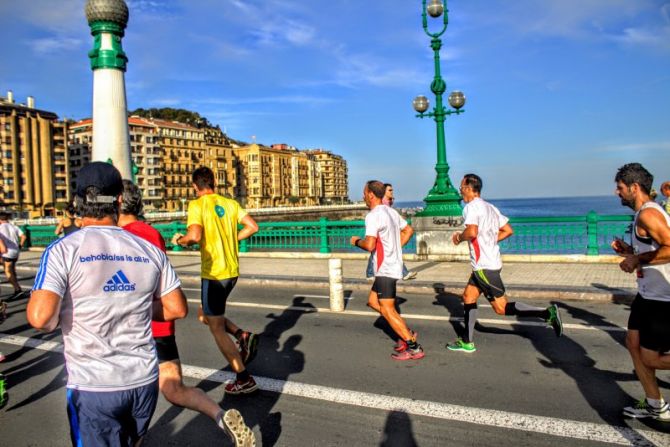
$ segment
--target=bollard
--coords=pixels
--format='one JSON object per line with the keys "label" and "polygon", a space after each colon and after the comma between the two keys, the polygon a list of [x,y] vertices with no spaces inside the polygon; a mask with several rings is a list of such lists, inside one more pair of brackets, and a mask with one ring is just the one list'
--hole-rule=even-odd
{"label": "bollard", "polygon": [[329,277],[330,299],[330,307],[331,311],[338,312],[344,311],[344,297],[342,279],[342,260],[338,258],[329,259]]}

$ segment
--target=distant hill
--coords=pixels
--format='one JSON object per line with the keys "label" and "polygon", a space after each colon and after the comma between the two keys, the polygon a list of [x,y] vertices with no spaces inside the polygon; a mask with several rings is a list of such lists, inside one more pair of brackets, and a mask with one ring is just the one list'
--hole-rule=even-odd
{"label": "distant hill", "polygon": [[129,112],[129,115],[134,115],[146,118],[153,118],[162,119],[170,121],[176,121],[199,128],[212,128],[221,129],[218,125],[215,126],[211,124],[207,118],[200,115],[199,113],[183,109],[165,108],[153,108],[147,109],[139,108]]}

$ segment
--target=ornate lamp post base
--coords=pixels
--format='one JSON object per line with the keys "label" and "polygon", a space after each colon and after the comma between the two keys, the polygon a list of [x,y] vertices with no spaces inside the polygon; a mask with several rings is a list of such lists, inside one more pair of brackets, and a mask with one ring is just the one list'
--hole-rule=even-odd
{"label": "ornate lamp post base", "polygon": [[461,198],[455,190],[453,190],[446,193],[436,193],[431,191],[424,199],[426,206],[424,209],[416,214],[417,217],[434,217],[438,216],[443,217],[460,217],[462,214],[462,208],[460,204]]}
{"label": "ornate lamp post base", "polygon": [[454,232],[459,232],[463,231],[463,218],[459,216],[453,216],[447,217],[441,216],[420,216],[417,214],[412,220],[412,225],[415,230],[416,238],[417,255],[421,257],[454,260],[464,260],[469,259],[468,245],[464,243],[457,245],[452,244],[452,236]]}

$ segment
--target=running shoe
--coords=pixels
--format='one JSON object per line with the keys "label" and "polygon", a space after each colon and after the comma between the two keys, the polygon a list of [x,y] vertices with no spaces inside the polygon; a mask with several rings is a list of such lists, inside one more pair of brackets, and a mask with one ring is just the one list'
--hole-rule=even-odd
{"label": "running shoe", "polygon": [[408,348],[404,351],[397,353],[391,355],[392,359],[401,361],[410,360],[415,360],[422,359],[425,355],[424,351],[420,345],[416,345],[419,346],[415,349]]}
{"label": "running shoe", "polygon": [[225,388],[225,393],[233,395],[252,393],[258,389],[258,386],[253,377],[250,377],[248,381],[244,382],[240,382],[236,380],[226,382]]}
{"label": "running shoe", "polygon": [[6,390],[6,382],[5,377],[4,375],[0,373],[0,409],[4,407],[6,404],[8,400],[8,394]]}
{"label": "running shoe", "polygon": [[249,364],[255,357],[257,353],[258,341],[258,335],[250,332],[244,331],[240,336],[238,342],[240,349],[240,355],[244,364],[245,365]]}
{"label": "running shoe", "polygon": [[634,405],[623,409],[624,416],[638,419],[651,417],[652,418],[663,421],[670,421],[670,404],[666,402],[661,408],[656,408],[650,405],[644,397]]}
{"label": "running shoe", "polygon": [[459,338],[453,343],[445,345],[447,349],[453,351],[459,351],[468,353],[472,353],[476,351],[476,348],[473,342],[466,342]]}
{"label": "running shoe", "polygon": [[235,447],[255,447],[256,443],[255,440],[255,436],[253,432],[245,423],[241,414],[235,409],[230,409],[225,412],[222,417],[223,426],[225,431],[231,438],[234,441]]}
{"label": "running shoe", "polygon": [[417,274],[417,272],[413,271],[407,271],[409,272],[405,275],[404,275],[402,279],[405,281],[412,280],[416,278]]}
{"label": "running shoe", "polygon": [[[408,347],[408,345],[406,341],[399,338],[396,344],[393,349],[395,350],[393,351],[400,353],[400,352],[404,352]],[[418,339],[418,335],[415,331],[410,331],[416,341],[417,337]]]}
{"label": "running shoe", "polygon": [[558,306],[555,303],[547,308],[547,310],[549,313],[549,318],[546,320],[549,325],[551,325],[554,330],[557,337],[561,337],[563,333],[563,327]]}

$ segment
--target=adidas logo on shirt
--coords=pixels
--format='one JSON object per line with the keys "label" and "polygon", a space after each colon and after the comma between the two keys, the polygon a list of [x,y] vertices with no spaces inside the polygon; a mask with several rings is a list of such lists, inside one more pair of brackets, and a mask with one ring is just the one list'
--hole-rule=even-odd
{"label": "adidas logo on shirt", "polygon": [[130,282],[123,272],[119,270],[106,282],[102,290],[106,292],[129,291],[135,291],[135,284]]}

